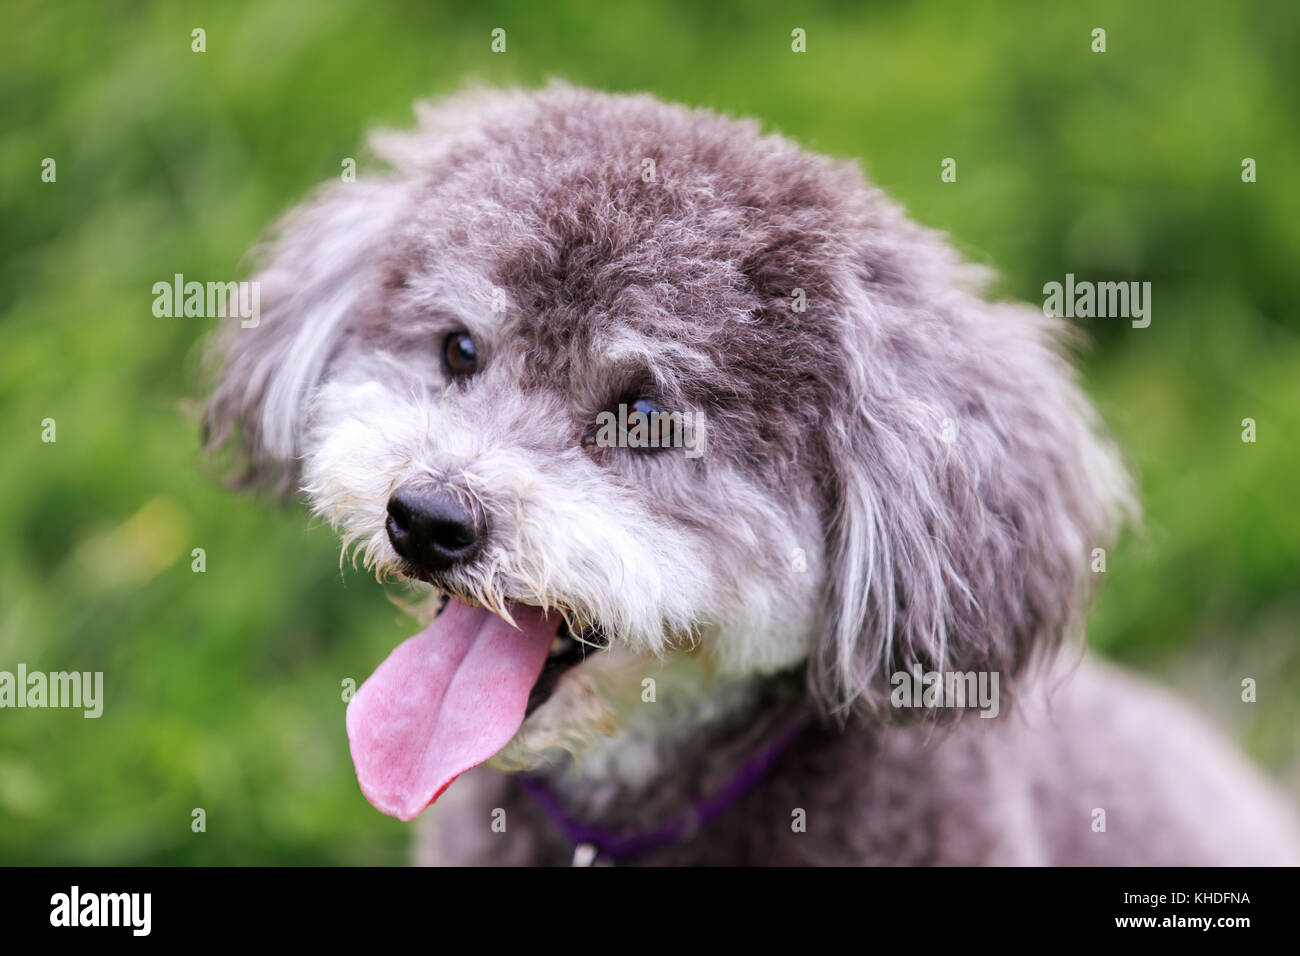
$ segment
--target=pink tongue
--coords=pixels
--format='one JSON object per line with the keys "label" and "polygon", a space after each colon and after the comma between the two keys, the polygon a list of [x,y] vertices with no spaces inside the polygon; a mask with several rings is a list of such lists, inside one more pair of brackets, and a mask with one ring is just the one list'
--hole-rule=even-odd
{"label": "pink tongue", "polygon": [[519,626],[518,631],[490,611],[472,608],[453,600],[428,628],[398,646],[355,694],[347,709],[346,725],[354,765],[363,794],[380,811],[403,820],[413,820],[461,774],[493,756],[514,736],[524,719],[528,696],[538,677],[559,626],[560,616],[545,617],[540,608],[512,604],[508,610]]}

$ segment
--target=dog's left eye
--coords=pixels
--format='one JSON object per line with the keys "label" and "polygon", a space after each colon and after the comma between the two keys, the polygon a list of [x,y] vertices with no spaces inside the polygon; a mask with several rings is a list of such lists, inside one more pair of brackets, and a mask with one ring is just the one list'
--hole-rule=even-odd
{"label": "dog's left eye", "polygon": [[449,372],[455,377],[467,377],[473,375],[478,369],[478,359],[476,347],[473,339],[467,332],[456,332],[448,335],[444,344],[444,356]]}
{"label": "dog's left eye", "polygon": [[625,432],[632,448],[657,448],[667,446],[670,435],[664,421],[666,416],[660,406],[645,398],[638,398],[626,405],[628,411]]}
{"label": "dog's left eye", "polygon": [[675,434],[674,425],[680,425],[680,420],[666,412],[652,400],[639,397],[631,397],[621,400],[615,407],[599,412],[595,421],[586,427],[582,434],[582,445],[615,448],[626,448],[651,451],[672,446],[680,435],[680,427]]}

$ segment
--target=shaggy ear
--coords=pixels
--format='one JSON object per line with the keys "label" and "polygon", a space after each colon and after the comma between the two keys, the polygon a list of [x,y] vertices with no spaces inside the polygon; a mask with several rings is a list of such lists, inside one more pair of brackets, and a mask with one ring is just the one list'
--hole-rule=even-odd
{"label": "shaggy ear", "polygon": [[1093,548],[1106,546],[1132,500],[1126,475],[1063,355],[1064,326],[1027,307],[990,305],[964,292],[947,290],[932,296],[909,295],[892,304],[884,294],[861,294],[844,328],[846,403],[835,412],[830,437],[829,619],[810,674],[821,701],[842,714],[854,706],[874,712],[888,706],[891,675],[902,672],[998,671],[1001,679],[1015,675],[1039,653],[1054,650],[1076,624],[1091,582],[1088,561]]}
{"label": "shaggy ear", "polygon": [[243,481],[273,484],[282,494],[291,491],[297,476],[305,403],[319,381],[351,318],[378,284],[376,245],[391,227],[398,186],[383,182],[350,182],[330,186],[286,217],[260,255],[265,264],[254,278],[262,312],[255,322],[228,318],[208,349],[208,368],[217,368],[216,381],[204,415],[204,442],[210,449],[235,444],[247,461]]}

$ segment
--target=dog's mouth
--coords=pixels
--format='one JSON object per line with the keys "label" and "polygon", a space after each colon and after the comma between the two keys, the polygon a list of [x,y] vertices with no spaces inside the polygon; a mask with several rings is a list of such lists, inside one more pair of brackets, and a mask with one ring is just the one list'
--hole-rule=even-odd
{"label": "dog's mouth", "polygon": [[567,621],[562,621],[543,666],[540,674],[529,695],[525,715],[525,719],[550,698],[564,675],[584,662],[588,657],[608,647],[609,639],[599,627],[587,627],[580,630],[576,636]]}
{"label": "dog's mouth", "polygon": [[583,628],[575,634],[559,611],[520,603],[506,604],[505,611],[514,624],[490,610],[452,598],[438,617],[422,631],[397,647],[357,692],[348,706],[346,722],[352,757],[362,791],[377,810],[410,821],[435,800],[457,776],[491,758],[510,741],[526,718],[549,698],[565,674],[609,642],[598,628]]}

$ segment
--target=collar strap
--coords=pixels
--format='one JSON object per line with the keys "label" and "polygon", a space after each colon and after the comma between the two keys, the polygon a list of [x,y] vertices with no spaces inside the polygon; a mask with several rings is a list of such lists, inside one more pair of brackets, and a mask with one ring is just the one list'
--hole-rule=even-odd
{"label": "collar strap", "polygon": [[788,724],[769,742],[745,761],[725,787],[714,795],[693,801],[686,811],[658,828],[645,832],[630,832],[606,829],[582,823],[567,813],[554,793],[540,778],[523,773],[514,775],[522,789],[540,806],[575,847],[574,865],[591,865],[597,863],[615,863],[636,858],[684,841],[729,809],[765,777],[782,754],[811,724],[811,715],[804,711]]}

